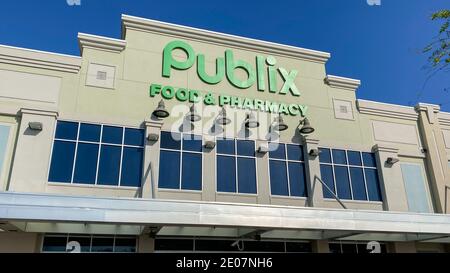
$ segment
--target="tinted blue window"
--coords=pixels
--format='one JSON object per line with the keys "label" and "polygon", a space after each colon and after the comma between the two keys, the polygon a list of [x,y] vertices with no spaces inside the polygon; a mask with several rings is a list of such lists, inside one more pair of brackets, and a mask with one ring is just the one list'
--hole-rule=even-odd
{"label": "tinted blue window", "polygon": [[285,161],[270,160],[270,174],[271,194],[274,195],[282,195],[289,196],[288,187],[287,167]]}
{"label": "tinted blue window", "polygon": [[355,168],[351,167],[350,170],[351,181],[352,185],[353,197],[354,200],[367,200],[366,190],[364,180],[363,168]]}
{"label": "tinted blue window", "polygon": [[217,153],[224,154],[231,154],[231,155],[235,154],[235,143],[234,139],[219,139],[218,137],[217,142]]}
{"label": "tinted blue window", "polygon": [[269,143],[269,157],[271,158],[282,159],[286,159],[285,146],[284,144],[276,143]]}
{"label": "tinted blue window", "polygon": [[67,238],[66,236],[57,236],[59,237],[53,236],[45,236],[43,241],[43,245],[42,250],[45,252],[66,252]]}
{"label": "tinted blue window", "polygon": [[183,135],[183,150],[190,151],[202,152],[202,140],[201,136],[193,135]]}
{"label": "tinted blue window", "polygon": [[376,162],[375,157],[373,153],[365,153],[363,152],[362,154],[363,158],[364,166],[371,167],[376,167]]}
{"label": "tinted blue window", "polygon": [[81,123],[80,125],[79,140],[83,141],[98,142],[100,141],[100,137],[101,127],[100,125],[89,124]]}
{"label": "tinted blue window", "polygon": [[334,149],[332,150],[333,158],[333,163],[336,164],[347,164],[347,162],[346,155],[344,150],[338,150]]}
{"label": "tinted blue window", "polygon": [[[334,194],[335,192],[334,183],[333,172],[332,167],[328,165],[320,165],[321,173],[321,177],[323,181],[330,189]],[[331,191],[327,190],[325,186],[323,186],[323,196],[326,198],[333,198],[333,195],[329,192]]]}
{"label": "tinted blue window", "polygon": [[362,165],[360,152],[350,151],[347,152],[348,156],[348,160],[350,165],[362,166],[360,165]]}
{"label": "tinted blue window", "polygon": [[93,237],[92,242],[91,252],[113,252],[114,240],[114,238],[98,237]]}
{"label": "tinted blue window", "polygon": [[367,187],[369,198],[370,201],[382,201],[381,195],[380,188],[377,171],[376,169],[365,169],[365,173],[366,177]]}
{"label": "tinted blue window", "polygon": [[202,154],[187,153],[183,153],[182,164],[182,178],[181,185],[182,189],[195,190],[201,190],[202,186]]}
{"label": "tinted blue window", "polygon": [[121,147],[117,146],[105,145],[101,145],[99,168],[98,173],[97,184],[104,185],[118,185],[119,183],[120,157],[121,159]]}
{"label": "tinted blue window", "polygon": [[289,162],[289,172],[290,188],[290,192],[291,196],[307,197],[307,194],[305,175],[304,164],[302,163],[293,162]]}
{"label": "tinted blue window", "polygon": [[331,154],[330,149],[320,148],[319,149],[319,161],[322,163],[331,163]]}
{"label": "tinted blue window", "polygon": [[122,168],[120,185],[125,186],[140,187],[141,185],[142,170],[143,152],[143,148],[131,147],[124,147],[123,150]]}
{"label": "tinted blue window", "polygon": [[73,183],[95,184],[97,166],[98,152],[99,144],[79,143],[77,148],[77,152],[74,175]]}
{"label": "tinted blue window", "polygon": [[71,182],[72,170],[74,160],[75,150],[75,143],[71,142],[61,141],[55,140],[53,148],[52,158],[51,163],[49,177],[49,181],[56,182]]}
{"label": "tinted blue window", "polygon": [[166,151],[162,150],[160,153],[159,178],[159,183],[158,181],[159,188],[179,189],[180,185],[180,152]]}
{"label": "tinted blue window", "polygon": [[287,151],[288,159],[291,160],[303,161],[304,159],[302,146],[298,145],[287,144]]}
{"label": "tinted blue window", "polygon": [[109,126],[103,126],[102,138],[102,142],[104,143],[121,144],[122,144],[123,128],[119,127]]}
{"label": "tinted blue window", "polygon": [[352,198],[350,188],[350,182],[349,180],[347,167],[337,166],[335,166],[335,167],[336,188],[338,197],[342,199],[350,199]]}
{"label": "tinted blue window", "polygon": [[237,153],[238,155],[249,156],[255,156],[255,148],[254,141],[246,140],[237,140]]}
{"label": "tinted blue window", "polygon": [[249,158],[237,158],[238,172],[238,192],[241,193],[256,193],[256,166],[255,159]]}
{"label": "tinted blue window", "polygon": [[56,129],[55,138],[62,139],[66,139],[75,140],[77,139],[78,129],[78,123],[74,122],[59,121],[58,120]]}
{"label": "tinted blue window", "polygon": [[181,135],[182,134],[163,131],[161,133],[161,145],[160,143],[161,148],[171,149],[180,150],[181,148]]}
{"label": "tinted blue window", "polygon": [[125,128],[125,136],[124,143],[125,145],[142,146],[144,145],[144,130],[140,129],[129,128]]}
{"label": "tinted blue window", "polygon": [[217,156],[217,190],[220,192],[236,192],[236,179],[235,170],[236,172],[235,165],[235,158],[228,156]]}

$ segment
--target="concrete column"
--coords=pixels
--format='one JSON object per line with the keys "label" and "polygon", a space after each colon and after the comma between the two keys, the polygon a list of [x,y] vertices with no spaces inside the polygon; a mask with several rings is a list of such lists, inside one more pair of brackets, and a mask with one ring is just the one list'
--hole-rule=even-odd
{"label": "concrete column", "polygon": [[419,127],[424,149],[426,149],[426,158],[425,160],[428,172],[428,177],[430,181],[430,187],[436,212],[443,213],[445,204],[445,185],[450,186],[450,179],[447,172],[447,156],[444,142],[437,117],[437,113],[439,113],[440,107],[437,105],[419,103],[416,107],[416,109],[419,113]]}
{"label": "concrete column", "polygon": [[[21,117],[12,167],[10,182],[7,188],[10,191],[33,192],[45,192],[47,184],[51,152],[56,120],[58,113],[55,111],[51,111],[36,109],[27,109],[21,108],[20,113]],[[29,122],[38,122],[42,123],[42,130],[31,130],[29,127]]]}
{"label": "concrete column", "polygon": [[329,244],[327,240],[314,240],[316,241],[312,241],[312,249],[313,253],[329,253]]}
{"label": "concrete column", "polygon": [[[203,170],[202,201],[209,201],[213,202],[216,198],[216,187],[217,189],[216,180],[216,147],[213,149],[209,149],[203,146]],[[208,141],[215,141],[214,137],[207,135],[203,135],[203,145]]]}
{"label": "concrete column", "polygon": [[41,251],[36,247],[41,244],[39,244],[38,237],[38,233],[14,232],[0,232],[0,253],[33,253]]}
{"label": "concrete column", "polygon": [[[257,204],[271,204],[271,191],[269,171],[269,153],[264,153],[256,152],[257,172],[258,193],[257,198]],[[256,141],[256,150],[261,145],[266,146],[268,142],[266,141]]]}
{"label": "concrete column", "polygon": [[308,138],[303,139],[304,144],[304,148],[306,175],[307,180],[308,200],[309,206],[313,207],[314,206],[319,206],[323,201],[323,197],[322,184],[316,180],[316,176],[320,178],[320,169],[319,156],[309,156],[308,153],[313,149],[318,149],[319,141],[320,140]]}
{"label": "concrete column", "polygon": [[149,234],[143,234],[138,237],[138,253],[153,253],[154,251],[154,239],[149,236]]}
{"label": "concrete column", "polygon": [[[159,140],[160,134],[163,123],[159,120],[146,120],[144,123],[146,128],[145,133],[146,134],[144,156],[144,161],[143,168],[144,168],[141,192],[142,198],[155,198],[155,193],[157,185],[158,180],[159,160]],[[158,136],[158,140],[154,141],[147,140],[150,134]]]}
{"label": "concrete column", "polygon": [[398,158],[398,149],[393,147],[376,145],[372,148],[376,156],[377,165],[380,166],[379,173],[380,185],[383,201],[383,205],[385,210],[394,211],[408,211],[408,207],[406,193],[401,172],[400,163],[398,162],[394,164],[387,164],[386,162],[389,157],[394,158]]}
{"label": "concrete column", "polygon": [[415,242],[394,242],[390,244],[389,252],[392,253],[416,253],[416,246]]}

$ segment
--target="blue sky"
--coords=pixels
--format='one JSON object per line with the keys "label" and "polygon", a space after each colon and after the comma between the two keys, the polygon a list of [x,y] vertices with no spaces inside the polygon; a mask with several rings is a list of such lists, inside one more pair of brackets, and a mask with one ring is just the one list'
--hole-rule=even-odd
{"label": "blue sky", "polygon": [[450,8],[450,0],[381,0],[381,6],[369,6],[365,0],[335,0],[237,1],[178,1],[174,0],[158,1],[81,0],[81,6],[69,6],[65,0],[49,0],[43,1],[22,0],[18,1],[4,0],[0,10],[0,44],[15,46],[75,55],[79,55],[79,51],[76,36],[80,32],[120,38],[120,14],[126,14],[148,18],[242,36],[330,52],[332,56],[327,65],[327,74],[356,78],[363,82],[357,93],[358,98],[405,105],[415,105],[418,101],[441,104],[444,111],[450,111],[450,72],[439,74],[433,77],[424,85],[427,77],[426,64],[426,56],[420,51],[437,33],[439,25],[429,19],[432,12],[444,8]]}

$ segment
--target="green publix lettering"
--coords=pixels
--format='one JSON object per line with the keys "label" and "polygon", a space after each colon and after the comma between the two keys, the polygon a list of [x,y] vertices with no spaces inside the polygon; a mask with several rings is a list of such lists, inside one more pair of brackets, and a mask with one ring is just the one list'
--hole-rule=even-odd
{"label": "green publix lettering", "polygon": [[[162,77],[170,77],[172,68],[179,70],[186,70],[193,66],[197,59],[197,74],[201,80],[209,84],[216,84],[222,81],[224,75],[232,85],[238,88],[245,89],[250,87],[256,82],[258,91],[266,91],[266,84],[265,77],[267,74],[268,82],[268,91],[272,93],[286,94],[289,92],[294,96],[300,96],[300,92],[296,86],[294,81],[299,71],[294,69],[289,71],[281,67],[276,68],[276,59],[272,55],[265,58],[261,56],[256,56],[255,67],[244,61],[240,60],[235,60],[233,52],[229,49],[225,50],[224,57],[216,58],[215,62],[216,70],[215,75],[207,75],[205,67],[205,56],[202,54],[195,55],[193,48],[185,42],[177,40],[168,43],[163,50],[163,66]],[[186,55],[186,59],[182,61],[175,60],[172,55],[172,52],[177,49],[183,51]],[[238,79],[235,75],[235,69],[240,69],[246,72],[247,76],[245,80]],[[284,82],[282,87],[278,92],[277,87],[277,70]]]}

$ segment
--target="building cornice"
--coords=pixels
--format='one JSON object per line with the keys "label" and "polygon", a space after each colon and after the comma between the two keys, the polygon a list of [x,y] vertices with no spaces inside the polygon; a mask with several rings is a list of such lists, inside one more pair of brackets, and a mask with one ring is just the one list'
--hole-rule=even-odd
{"label": "building cornice", "polygon": [[62,72],[74,73],[78,73],[81,67],[81,57],[68,55],[35,50],[28,49],[10,46],[0,45],[0,63],[44,69]]}
{"label": "building cornice", "polygon": [[450,126],[450,113],[446,112],[440,112],[440,114],[439,112],[437,116],[438,118],[439,124],[446,126]]}
{"label": "building cornice", "polygon": [[327,75],[325,79],[325,83],[331,87],[344,89],[354,91],[360,86],[361,82],[360,80],[342,77],[330,75]]}
{"label": "building cornice", "polygon": [[265,52],[269,53],[321,63],[325,63],[330,57],[330,53],[312,50],[254,39],[216,32],[190,27],[167,23],[159,21],[126,15],[122,15],[122,39],[125,39],[127,29],[131,29],[153,33],[179,37],[187,39],[233,47]]}
{"label": "building cornice", "polygon": [[126,46],[126,41],[124,40],[116,39],[100,36],[82,33],[78,33],[78,38],[80,50],[80,54],[82,54],[84,48],[91,48],[101,50],[118,53],[122,52]]}
{"label": "building cornice", "polygon": [[404,106],[377,102],[359,99],[356,100],[358,110],[362,114],[366,114],[379,116],[386,117],[417,121],[418,119],[418,114],[413,107]]}

